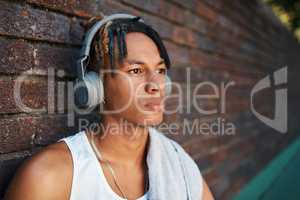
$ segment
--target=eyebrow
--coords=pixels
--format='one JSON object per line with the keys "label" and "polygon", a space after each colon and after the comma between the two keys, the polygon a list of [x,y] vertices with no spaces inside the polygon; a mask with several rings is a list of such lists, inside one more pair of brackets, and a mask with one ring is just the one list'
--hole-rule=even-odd
{"label": "eyebrow", "polygon": [[[135,64],[148,65],[142,61],[137,60],[133,59],[129,59],[131,60],[126,60],[124,61],[130,64]],[[165,63],[164,59],[162,59],[154,66],[158,66],[162,64],[166,64]]]}

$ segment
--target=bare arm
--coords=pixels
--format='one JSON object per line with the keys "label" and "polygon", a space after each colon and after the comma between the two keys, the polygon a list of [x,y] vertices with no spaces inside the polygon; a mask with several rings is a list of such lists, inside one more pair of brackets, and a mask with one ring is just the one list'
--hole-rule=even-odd
{"label": "bare arm", "polygon": [[[43,199],[47,200],[68,199],[68,190],[67,183],[69,173],[66,174],[65,165],[61,164],[62,158],[67,154],[62,154],[61,150],[51,148],[46,149],[31,158],[24,163],[18,170],[10,184],[6,192],[4,199],[7,200],[39,200]],[[65,163],[68,163],[68,160],[63,159]]]}
{"label": "bare arm", "polygon": [[203,180],[203,193],[202,200],[214,200],[214,198],[206,182]]}

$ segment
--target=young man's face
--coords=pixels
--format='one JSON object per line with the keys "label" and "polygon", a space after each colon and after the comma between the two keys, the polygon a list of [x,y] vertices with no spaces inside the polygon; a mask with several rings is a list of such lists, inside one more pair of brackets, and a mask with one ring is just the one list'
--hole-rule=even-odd
{"label": "young man's face", "polygon": [[115,116],[140,125],[156,125],[162,122],[164,106],[162,100],[165,94],[165,74],[167,69],[163,60],[160,56],[157,46],[147,35],[137,32],[132,32],[127,34],[125,39],[127,48],[127,56],[121,64],[120,62],[116,68],[118,69],[115,76],[105,76],[104,82],[105,88],[106,108],[107,110],[117,112],[113,115]]}

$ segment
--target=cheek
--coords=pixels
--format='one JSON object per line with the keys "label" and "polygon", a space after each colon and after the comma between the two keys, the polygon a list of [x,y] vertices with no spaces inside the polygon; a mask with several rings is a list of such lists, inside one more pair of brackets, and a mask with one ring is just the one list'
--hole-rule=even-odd
{"label": "cheek", "polygon": [[143,94],[144,88],[144,80],[140,78],[136,78],[127,77],[123,78],[118,78],[112,79],[108,81],[108,85],[106,88],[106,92],[109,93],[108,95],[113,103],[113,104],[118,105],[120,105],[118,107],[125,104],[133,104],[135,103],[135,99],[141,94]]}
{"label": "cheek", "polygon": [[117,100],[120,101],[119,104],[119,106],[124,106],[128,108],[124,110],[126,110],[129,112],[133,112],[137,113],[140,110],[142,110],[140,99],[145,98],[145,90],[144,88],[145,84],[144,80],[145,79],[133,77],[135,78],[131,78],[130,81],[124,81],[120,86],[120,88],[122,96],[122,101],[121,99]]}

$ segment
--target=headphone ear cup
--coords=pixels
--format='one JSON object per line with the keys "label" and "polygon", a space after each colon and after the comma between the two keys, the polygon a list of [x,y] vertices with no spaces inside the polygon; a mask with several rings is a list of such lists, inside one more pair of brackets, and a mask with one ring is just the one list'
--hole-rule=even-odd
{"label": "headphone ear cup", "polygon": [[167,75],[165,75],[165,92],[166,96],[170,95],[172,91],[172,82],[169,76]]}
{"label": "headphone ear cup", "polygon": [[84,80],[87,89],[88,97],[87,107],[92,107],[97,105],[103,102],[104,98],[104,88],[103,83],[101,78],[96,72],[90,71],[85,75]]}
{"label": "headphone ear cup", "polygon": [[83,108],[87,106],[88,98],[88,93],[87,88],[85,82],[81,79],[77,78],[75,82],[74,91],[75,102],[76,106],[80,107],[80,108],[84,107]]}
{"label": "headphone ear cup", "polygon": [[76,80],[75,93],[75,102],[78,106],[86,108],[90,108],[97,105],[102,102],[103,102],[104,98],[104,88],[102,80],[96,72],[90,71],[85,75],[83,80],[78,79]]}

